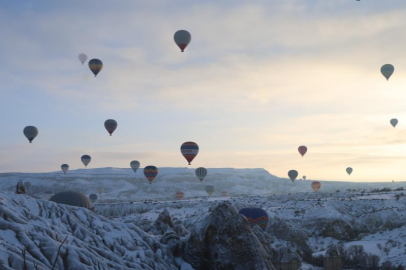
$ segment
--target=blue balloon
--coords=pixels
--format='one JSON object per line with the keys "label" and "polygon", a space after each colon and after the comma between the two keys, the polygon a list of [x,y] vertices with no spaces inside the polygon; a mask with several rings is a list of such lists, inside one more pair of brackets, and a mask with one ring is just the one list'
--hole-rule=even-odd
{"label": "blue balloon", "polygon": [[252,228],[256,225],[257,225],[264,231],[265,231],[268,225],[269,219],[267,212],[260,208],[244,208],[239,211],[239,214],[241,214],[245,216],[245,217],[248,221],[251,228]]}

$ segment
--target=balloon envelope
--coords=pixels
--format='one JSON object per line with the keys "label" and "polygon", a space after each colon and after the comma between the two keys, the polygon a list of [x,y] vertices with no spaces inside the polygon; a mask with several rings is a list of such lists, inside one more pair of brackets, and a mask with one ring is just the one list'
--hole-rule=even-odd
{"label": "balloon envelope", "polygon": [[185,30],[178,30],[174,35],[174,40],[175,42],[181,50],[181,52],[184,52],[185,48],[187,47],[191,40],[191,36],[189,32]]}
{"label": "balloon envelope", "polygon": [[227,191],[222,191],[221,195],[223,196],[221,197],[227,197],[228,196]]}
{"label": "balloon envelope", "polygon": [[303,156],[302,157],[306,154],[307,150],[307,147],[305,146],[300,146],[298,149],[299,153]]}
{"label": "balloon envelope", "polygon": [[140,162],[136,160],[132,160],[134,161],[131,161],[130,166],[133,170],[134,172],[135,173],[138,169],[140,166]]}
{"label": "balloon envelope", "polygon": [[80,53],[78,57],[79,59],[83,66],[84,62],[86,62],[87,58],[87,55],[82,53],[81,55]]}
{"label": "balloon envelope", "polygon": [[196,157],[199,151],[199,149],[198,145],[194,142],[186,142],[182,144],[180,149],[182,154],[188,162],[190,166],[191,165],[191,161]]}
{"label": "balloon envelope", "polygon": [[104,188],[102,187],[98,187],[97,190],[100,195],[103,193],[104,193]]}
{"label": "balloon envelope", "polygon": [[91,161],[91,157],[88,155],[83,155],[81,158],[82,163],[85,165],[86,168],[87,166],[90,162]]}
{"label": "balloon envelope", "polygon": [[354,170],[350,167],[348,167],[347,169],[346,167],[346,172],[350,175],[353,171]]}
{"label": "balloon envelope", "polygon": [[205,189],[209,197],[213,194],[215,189],[213,185],[207,185]]}
{"label": "balloon envelope", "polygon": [[288,173],[289,178],[293,181],[292,182],[297,178],[298,174],[299,173],[295,170],[290,170]]}
{"label": "balloon envelope", "polygon": [[303,180],[306,180],[307,177],[305,176],[303,176]]}
{"label": "balloon envelope", "polygon": [[396,119],[391,119],[390,122],[393,127],[396,127],[397,123],[398,125],[398,120]]}
{"label": "balloon envelope", "polygon": [[195,172],[196,176],[201,180],[199,181],[203,181],[204,177],[205,178],[207,174],[207,169],[206,169],[202,167],[198,167],[200,168],[197,168]]}
{"label": "balloon envelope", "polygon": [[244,216],[248,221],[251,228],[252,228],[256,225],[257,225],[264,231],[265,231],[268,225],[269,219],[267,212],[260,208],[242,208],[239,212],[239,214],[244,215]]}
{"label": "balloon envelope", "polygon": [[152,183],[152,182],[156,177],[158,174],[158,168],[154,166],[146,166],[144,169],[144,174],[145,176],[148,180],[151,185]]}
{"label": "balloon envelope", "polygon": [[381,72],[384,77],[388,80],[389,80],[389,79],[394,72],[394,66],[390,64],[386,64],[381,67]]}
{"label": "balloon envelope", "polygon": [[98,196],[95,194],[90,194],[89,197],[90,201],[93,203],[97,201]]}
{"label": "balloon envelope", "polygon": [[91,60],[90,60],[88,64],[90,69],[93,73],[95,76],[96,77],[98,73],[102,70],[103,66],[103,64],[101,60],[97,59],[93,59]]}
{"label": "balloon envelope", "polygon": [[38,134],[38,129],[34,126],[26,126],[23,131],[24,134],[29,141],[31,144],[32,142]]}
{"label": "balloon envelope", "polygon": [[110,135],[111,136],[114,131],[115,131],[117,127],[117,123],[116,121],[112,119],[109,119],[105,121],[104,125],[106,129]]}
{"label": "balloon envelope", "polygon": [[62,164],[61,167],[62,171],[66,174],[67,170],[68,172],[69,166],[68,164],[67,164]]}
{"label": "balloon envelope", "polygon": [[317,181],[313,181],[315,182],[312,182],[311,186],[314,191],[317,192],[319,191],[321,187],[321,183]]}
{"label": "balloon envelope", "polygon": [[178,193],[177,191],[175,195],[176,199],[181,200],[183,199],[184,195],[184,193],[180,191],[178,191]]}

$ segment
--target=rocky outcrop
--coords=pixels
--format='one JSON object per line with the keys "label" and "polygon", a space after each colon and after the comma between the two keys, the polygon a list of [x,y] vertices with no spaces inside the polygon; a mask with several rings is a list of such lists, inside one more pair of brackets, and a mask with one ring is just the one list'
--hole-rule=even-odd
{"label": "rocky outcrop", "polygon": [[316,227],[315,228],[320,231],[320,235],[324,237],[331,237],[340,240],[349,240],[354,239],[356,235],[355,234],[353,226],[347,221],[343,219],[318,219],[316,223]]}
{"label": "rocky outcrop", "polygon": [[211,214],[201,219],[192,231],[185,248],[185,252],[183,256],[184,260],[192,265],[197,270],[227,270],[231,269],[238,270],[275,270],[267,253],[244,217],[237,213],[236,209],[230,204],[226,203],[222,203],[214,209]]}
{"label": "rocky outcrop", "polygon": [[160,213],[158,217],[153,226],[152,230],[153,234],[158,235],[163,235],[168,229],[172,229],[174,226],[171,215],[170,215],[168,210],[166,209],[164,209],[164,211]]}

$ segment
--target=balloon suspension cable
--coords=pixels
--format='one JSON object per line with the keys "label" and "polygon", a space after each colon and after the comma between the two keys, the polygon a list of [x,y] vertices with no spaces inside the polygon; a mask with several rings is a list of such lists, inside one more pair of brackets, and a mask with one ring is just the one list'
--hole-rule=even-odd
{"label": "balloon suspension cable", "polygon": [[191,165],[190,161],[188,164],[189,165]]}

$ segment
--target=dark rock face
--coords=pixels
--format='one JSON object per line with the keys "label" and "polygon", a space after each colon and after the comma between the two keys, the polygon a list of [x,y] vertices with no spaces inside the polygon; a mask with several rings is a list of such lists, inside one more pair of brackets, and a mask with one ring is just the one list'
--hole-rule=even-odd
{"label": "dark rock face", "polygon": [[339,240],[349,240],[355,238],[355,234],[353,226],[347,221],[342,219],[329,219],[325,220],[320,220],[319,225],[320,231],[320,235],[324,237],[332,237]]}
{"label": "dark rock face", "polygon": [[165,234],[165,233],[168,229],[172,229],[174,226],[171,215],[167,209],[164,209],[164,211],[160,213],[154,225],[152,230],[153,234],[157,234],[161,235]]}
{"label": "dark rock face", "polygon": [[191,264],[197,270],[259,270],[275,270],[266,251],[250,227],[248,222],[242,215],[238,214],[235,208],[231,205],[227,203],[222,203],[214,209],[211,214],[201,219],[191,233],[185,248],[184,257],[185,261]]}

